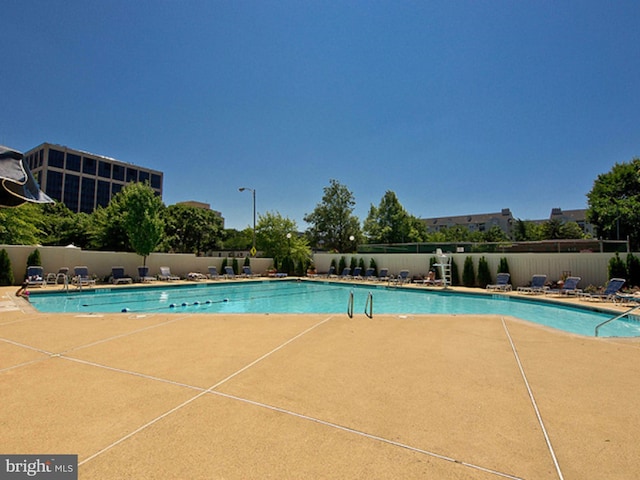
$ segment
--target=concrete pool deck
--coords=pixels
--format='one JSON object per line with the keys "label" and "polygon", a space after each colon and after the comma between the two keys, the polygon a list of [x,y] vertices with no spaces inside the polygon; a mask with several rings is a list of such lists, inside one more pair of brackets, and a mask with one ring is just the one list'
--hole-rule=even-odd
{"label": "concrete pool deck", "polygon": [[461,315],[357,315],[351,320],[344,314],[149,314],[48,314],[35,312],[24,300],[14,297],[15,287],[0,289],[0,454],[78,454],[80,479],[122,479],[405,478],[468,479],[520,478],[535,479],[636,478],[640,468],[640,339],[589,338],[561,332],[510,317]]}

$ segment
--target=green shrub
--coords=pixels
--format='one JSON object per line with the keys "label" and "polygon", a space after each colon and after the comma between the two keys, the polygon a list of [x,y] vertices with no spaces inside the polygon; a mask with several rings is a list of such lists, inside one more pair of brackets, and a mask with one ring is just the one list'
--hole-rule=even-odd
{"label": "green shrub", "polygon": [[232,261],[232,267],[235,274],[239,274],[238,263],[238,261],[236,257],[234,257]]}
{"label": "green shrub", "polygon": [[338,265],[337,272],[335,272],[339,275],[342,274],[342,273],[346,267],[346,259],[343,255],[339,260]]}
{"label": "green shrub", "polygon": [[221,265],[221,273],[224,274],[225,272],[225,270],[228,265],[228,258],[226,257],[224,258],[223,259]]}
{"label": "green shrub", "polygon": [[378,272],[377,265],[374,258],[371,258],[369,264],[369,268],[373,268],[373,274],[376,278],[378,274]]}
{"label": "green shrub", "polygon": [[631,253],[629,253],[626,259],[626,263],[628,278],[627,284],[630,286],[640,286],[640,259]]}
{"label": "green shrub", "polygon": [[472,258],[469,256],[467,256],[464,263],[462,280],[465,287],[471,287],[475,286],[475,272]]}
{"label": "green shrub", "polygon": [[360,257],[358,262],[358,266],[361,268],[363,275],[365,270],[366,270],[364,258],[362,257]]}
{"label": "green shrub", "polygon": [[478,267],[478,283],[480,287],[484,288],[488,285],[492,283],[492,279],[487,260],[483,255],[479,260]]}
{"label": "green shrub", "polygon": [[352,273],[358,265],[356,257],[351,257],[350,262],[349,269],[350,267],[351,271]]}
{"label": "green shrub", "polygon": [[452,257],[451,264],[451,281],[452,285],[456,286],[460,285],[459,269],[454,259]]}
{"label": "green shrub", "polygon": [[611,258],[609,262],[608,269],[609,278],[622,278],[627,279],[627,272],[625,264],[620,257],[618,252],[616,252],[614,257]]}
{"label": "green shrub", "polygon": [[506,257],[505,257],[500,258],[497,274],[498,273],[510,273],[509,271],[509,267],[508,262]]}
{"label": "green shrub", "polygon": [[25,266],[41,266],[42,262],[40,253],[38,249],[36,249],[28,256],[27,261],[27,265]]}
{"label": "green shrub", "polygon": [[2,249],[0,252],[0,285],[5,286],[9,286],[14,285],[14,276],[12,271],[11,262],[8,254],[6,250]]}
{"label": "green shrub", "polygon": [[250,266],[250,257],[246,256],[243,265],[246,266]]}

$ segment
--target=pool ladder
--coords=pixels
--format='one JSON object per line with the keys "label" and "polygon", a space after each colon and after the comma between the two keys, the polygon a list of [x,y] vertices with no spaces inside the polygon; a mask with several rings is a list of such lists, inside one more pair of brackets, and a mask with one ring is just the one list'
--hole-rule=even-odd
{"label": "pool ladder", "polygon": [[[369,292],[365,306],[364,312],[367,317],[371,319],[373,318],[373,296],[371,292]],[[349,296],[347,309],[347,313],[349,318],[353,318],[354,301],[354,294],[353,290],[351,290]]]}
{"label": "pool ladder", "polygon": [[603,326],[609,323],[627,316],[636,310],[640,309],[640,305],[637,305],[624,312],[605,321],[601,323],[595,327],[595,331],[594,333],[596,337],[598,337],[599,329]]}

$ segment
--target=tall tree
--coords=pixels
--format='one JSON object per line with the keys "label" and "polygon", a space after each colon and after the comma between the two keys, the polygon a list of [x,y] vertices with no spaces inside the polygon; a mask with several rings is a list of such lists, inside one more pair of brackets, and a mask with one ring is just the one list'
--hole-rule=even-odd
{"label": "tall tree", "polygon": [[122,191],[117,194],[124,210],[124,225],[130,243],[135,252],[143,257],[143,265],[146,265],[146,257],[159,245],[164,233],[164,222],[161,215],[164,206],[161,200],[148,184],[136,183],[130,183],[124,187]]}
{"label": "tall tree", "polygon": [[370,243],[394,243],[421,242],[426,239],[426,227],[423,222],[408,213],[400,203],[396,195],[393,191],[387,191],[381,200],[377,208],[372,205],[370,209],[369,214],[364,224],[364,231]]}
{"label": "tall tree", "polygon": [[632,246],[637,247],[640,243],[640,158],[635,158],[627,163],[616,163],[609,172],[598,175],[591,191],[587,194],[588,202],[587,219],[597,227],[598,235],[606,239],[626,239],[627,235],[631,238]]}
{"label": "tall tree", "polygon": [[0,244],[29,245],[40,243],[42,222],[42,213],[41,206],[30,203],[26,203],[22,205],[14,208],[0,208]]}
{"label": "tall tree", "polygon": [[306,263],[310,258],[312,253],[306,238],[299,236],[296,222],[277,213],[268,212],[263,215],[259,215],[258,222],[256,226],[256,241],[258,250],[262,251],[266,257],[272,257],[279,265],[286,257],[297,263]]}
{"label": "tall tree", "polygon": [[354,247],[361,238],[361,232],[359,220],[353,213],[355,206],[355,200],[352,192],[345,186],[336,180],[332,179],[329,186],[325,187],[322,202],[318,204],[312,213],[305,215],[304,221],[311,225],[307,230],[307,234],[313,245],[321,245],[325,249],[341,252],[353,251]]}
{"label": "tall tree", "polygon": [[174,252],[183,253],[193,253],[198,254],[221,247],[223,235],[223,221],[214,211],[186,205],[171,205],[164,210],[163,215],[165,222],[165,237],[166,243],[165,247]]}

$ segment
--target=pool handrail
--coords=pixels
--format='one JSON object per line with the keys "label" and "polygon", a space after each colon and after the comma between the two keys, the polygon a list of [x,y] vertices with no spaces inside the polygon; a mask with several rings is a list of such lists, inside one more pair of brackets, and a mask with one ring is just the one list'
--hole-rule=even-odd
{"label": "pool handrail", "polygon": [[640,305],[637,305],[626,311],[607,320],[599,324],[595,327],[594,336],[598,338],[598,333],[600,328],[605,325],[609,323],[622,318],[628,315],[634,311],[638,309],[640,309]]}

